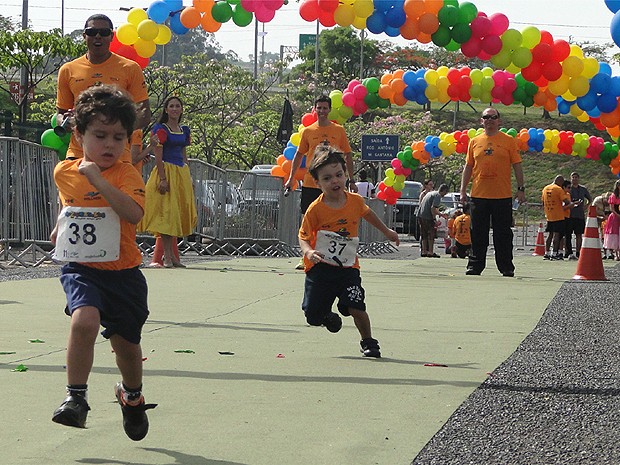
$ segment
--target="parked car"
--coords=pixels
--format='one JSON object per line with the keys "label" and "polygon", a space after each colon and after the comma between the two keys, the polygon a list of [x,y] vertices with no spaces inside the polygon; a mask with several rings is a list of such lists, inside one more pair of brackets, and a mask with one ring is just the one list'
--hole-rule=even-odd
{"label": "parked car", "polygon": [[208,180],[196,181],[195,186],[195,194],[198,200],[198,206],[205,216],[215,215],[221,206],[225,206],[225,214],[230,217],[239,213],[242,196],[237,186],[230,182],[224,183],[222,180]]}
{"label": "parked car", "polygon": [[419,226],[417,220],[417,211],[419,207],[419,196],[422,189],[422,184],[414,181],[405,181],[405,185],[401,193],[401,197],[397,201],[395,206],[394,227],[397,232],[412,235],[417,239],[419,238]]}

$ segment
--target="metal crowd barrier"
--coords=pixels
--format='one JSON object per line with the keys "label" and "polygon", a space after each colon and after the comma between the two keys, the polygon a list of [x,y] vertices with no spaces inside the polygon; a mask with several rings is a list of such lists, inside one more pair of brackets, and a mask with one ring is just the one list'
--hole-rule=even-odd
{"label": "metal crowd barrier", "polygon": [[[182,254],[214,255],[219,254],[233,255],[300,256],[297,238],[301,217],[299,208],[300,194],[299,189],[286,196],[279,180],[249,171],[225,170],[199,160],[191,159],[189,165],[194,187],[198,217],[197,225],[192,235],[182,239],[179,248]],[[37,266],[50,261],[53,248],[49,238],[58,214],[58,195],[53,179],[53,170],[58,160],[55,152],[39,145],[13,138],[0,137],[0,262],[6,262],[10,265]],[[394,247],[386,243],[383,235],[364,221],[360,228],[360,254],[373,255],[395,251]],[[369,199],[368,204],[387,225],[392,225],[392,208],[377,199]],[[152,254],[154,238],[147,234],[138,234],[138,243],[144,255]],[[147,180],[155,164],[151,161],[143,167],[143,178]]]}

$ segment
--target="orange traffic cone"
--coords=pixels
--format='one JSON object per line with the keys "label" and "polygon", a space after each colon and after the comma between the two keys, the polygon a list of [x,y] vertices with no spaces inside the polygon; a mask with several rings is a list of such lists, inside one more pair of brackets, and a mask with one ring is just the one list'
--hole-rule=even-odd
{"label": "orange traffic cone", "polygon": [[572,278],[576,280],[607,280],[604,273],[604,269],[601,254],[601,245],[596,211],[596,207],[590,206],[584,234],[576,273]]}
{"label": "orange traffic cone", "polygon": [[545,241],[544,234],[543,225],[542,221],[539,225],[536,242],[535,248],[533,253],[531,254],[534,256],[544,256],[545,254]]}

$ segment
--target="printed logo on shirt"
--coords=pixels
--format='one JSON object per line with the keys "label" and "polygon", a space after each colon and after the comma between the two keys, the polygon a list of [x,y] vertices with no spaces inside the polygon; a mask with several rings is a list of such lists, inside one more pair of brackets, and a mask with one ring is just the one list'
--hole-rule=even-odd
{"label": "printed logo on shirt", "polygon": [[101,199],[101,196],[99,192],[95,191],[91,191],[91,192],[86,193],[84,197],[84,200],[97,200]]}
{"label": "printed logo on shirt", "polygon": [[494,150],[492,147],[487,147],[484,151],[485,155],[490,156],[493,154]]}

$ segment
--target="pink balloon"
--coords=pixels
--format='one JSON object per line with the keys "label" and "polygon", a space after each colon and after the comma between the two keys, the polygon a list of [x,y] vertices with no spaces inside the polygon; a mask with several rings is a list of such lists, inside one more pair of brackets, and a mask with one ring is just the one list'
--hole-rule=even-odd
{"label": "pink balloon", "polygon": [[392,168],[397,169],[402,168],[402,162],[397,158],[393,158],[390,163],[392,167]]}
{"label": "pink balloon", "polygon": [[511,93],[515,91],[517,87],[517,83],[515,79],[513,78],[508,78],[504,81],[503,86],[504,90],[508,93]]}
{"label": "pink balloon", "polygon": [[504,33],[508,29],[509,25],[509,20],[505,14],[501,13],[495,13],[488,17],[492,25],[490,33],[494,35],[500,35]]}
{"label": "pink balloon", "polygon": [[353,108],[357,100],[355,96],[352,92],[348,91],[345,91],[342,96],[342,100],[343,104],[349,107]]}
{"label": "pink balloon", "polygon": [[353,94],[356,98],[358,100],[362,100],[368,94],[368,90],[363,84],[359,84],[353,88]]}
{"label": "pink balloon", "polygon": [[493,55],[486,53],[488,52],[482,51],[476,56],[480,59],[484,61],[489,61],[492,57]]}
{"label": "pink balloon", "polygon": [[470,23],[470,27],[472,31],[472,37],[479,38],[483,38],[489,34],[492,28],[492,23],[487,17],[483,16],[479,16]]}
{"label": "pink balloon", "polygon": [[263,23],[267,23],[271,21],[275,16],[275,10],[271,10],[263,8],[261,9],[257,9],[254,13],[256,20]]}
{"label": "pink balloon", "polygon": [[368,112],[368,107],[366,103],[362,100],[357,100],[354,105],[353,110],[354,108],[354,113],[355,115],[359,115],[364,114],[367,110]]}
{"label": "pink balloon", "polygon": [[499,36],[500,35],[490,35],[482,39],[482,50],[489,55],[493,56],[500,52],[502,48],[503,44]]}
{"label": "pink balloon", "polygon": [[356,79],[354,79],[350,81],[347,87],[347,89],[349,92],[353,92],[353,89],[357,86],[363,83],[360,81]]}
{"label": "pink balloon", "polygon": [[246,11],[250,12],[254,12],[256,9],[259,2],[255,0],[241,0],[241,5]]}

